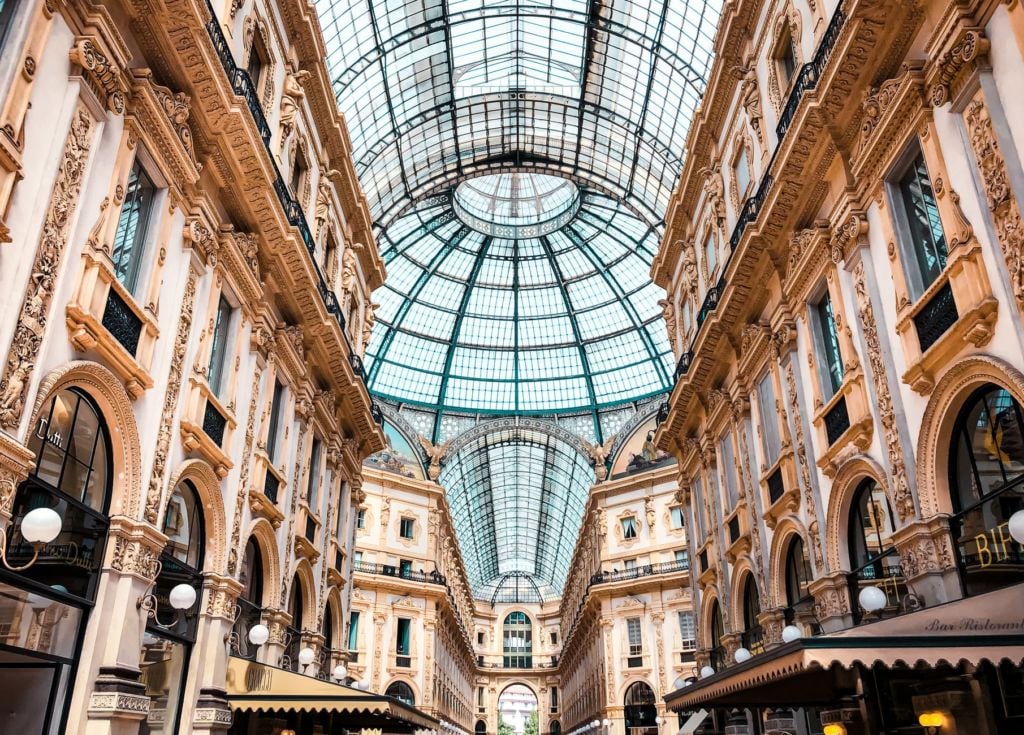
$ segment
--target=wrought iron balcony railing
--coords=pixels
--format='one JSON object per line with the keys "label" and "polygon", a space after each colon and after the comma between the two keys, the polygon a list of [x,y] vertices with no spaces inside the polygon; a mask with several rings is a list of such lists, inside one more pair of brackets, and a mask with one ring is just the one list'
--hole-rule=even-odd
{"label": "wrought iron balcony railing", "polygon": [[625,580],[631,580],[651,576],[689,570],[689,559],[651,564],[641,565],[629,569],[605,571],[592,575],[590,583],[592,585]]}
{"label": "wrought iron balcony railing", "polygon": [[398,578],[418,582],[446,586],[447,582],[445,576],[436,571],[427,572],[401,568],[397,566],[362,562],[353,562],[353,568],[355,572]]}

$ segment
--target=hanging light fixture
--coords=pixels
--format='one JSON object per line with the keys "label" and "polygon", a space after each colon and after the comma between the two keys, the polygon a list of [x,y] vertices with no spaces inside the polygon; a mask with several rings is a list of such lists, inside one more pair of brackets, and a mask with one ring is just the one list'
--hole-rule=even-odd
{"label": "hanging light fixture", "polygon": [[58,537],[62,529],[63,521],[60,515],[50,508],[43,507],[34,509],[28,512],[21,521],[20,530],[23,539],[31,544],[33,548],[33,554],[30,560],[23,565],[15,566],[10,563],[7,557],[7,537],[6,532],[0,532],[0,559],[6,568],[15,572],[25,571],[34,565],[38,558],[40,552]]}

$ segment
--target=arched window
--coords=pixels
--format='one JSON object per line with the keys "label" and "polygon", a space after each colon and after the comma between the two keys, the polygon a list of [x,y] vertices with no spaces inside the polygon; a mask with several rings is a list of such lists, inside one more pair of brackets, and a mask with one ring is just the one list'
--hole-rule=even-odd
{"label": "arched window", "polygon": [[549,735],[561,735],[561,728],[559,720],[552,720],[549,726]]}
{"label": "arched window", "polygon": [[513,611],[506,616],[503,626],[503,667],[508,668],[532,668],[532,624],[530,618],[524,613],[520,611]]}
{"label": "arched window", "polygon": [[31,474],[36,480],[101,513],[106,513],[109,501],[111,472],[109,458],[110,446],[108,433],[99,411],[85,394],[75,389],[68,389],[57,392],[43,411],[30,437],[28,447],[36,454],[36,464]]}
{"label": "arched window", "polygon": [[636,681],[627,689],[624,700],[624,713],[626,732],[632,735],[640,735],[647,732],[657,734],[657,720],[656,697],[651,687],[645,681]]}
{"label": "arched window", "polygon": [[301,578],[296,574],[292,582],[290,595],[289,612],[292,618],[286,629],[287,635],[287,643],[281,661],[281,667],[295,671],[299,670],[298,655],[303,646],[302,639],[302,633],[304,622],[304,592]]}
{"label": "arched window", "polygon": [[744,586],[743,608],[744,626],[744,631],[741,637],[742,646],[748,649],[751,653],[756,654],[764,651],[763,636],[762,628],[758,621],[758,617],[761,612],[758,589],[753,574],[747,574]]}
{"label": "arched window", "polygon": [[711,664],[716,670],[721,670],[725,663],[725,650],[722,644],[722,639],[724,635],[724,624],[719,603],[716,599],[712,605],[710,619],[710,638],[711,650],[710,652]]}
{"label": "arched window", "polygon": [[394,681],[386,688],[385,695],[403,702],[411,706],[415,705],[415,698],[411,687],[406,683],[402,681]]}
{"label": "arched window", "polygon": [[263,584],[264,574],[262,557],[256,537],[250,537],[246,545],[240,581],[244,585],[239,598],[258,608],[262,607],[263,601]]}
{"label": "arched window", "polygon": [[153,591],[157,601],[156,612],[149,615],[140,658],[141,677],[153,707],[163,711],[166,723],[172,726],[169,731],[177,731],[189,655],[196,638],[199,609],[198,602],[180,614],[174,612],[169,599],[171,590],[180,584],[188,585],[201,595],[204,534],[201,506],[196,489],[188,480],[179,483],[173,490],[164,515],[163,533],[169,538],[160,556],[160,571],[155,581]]}
{"label": "arched window", "polygon": [[51,508],[63,519],[59,536],[40,551],[38,561],[25,571],[13,572],[0,564],[0,628],[11,627],[3,637],[6,649],[3,699],[12,702],[35,702],[39,699],[41,675],[54,684],[47,706],[31,708],[14,716],[21,732],[64,731],[71,688],[57,683],[70,681],[72,662],[80,658],[84,630],[95,600],[109,525],[108,511],[113,481],[111,442],[104,418],[90,396],[75,387],[56,391],[41,408],[37,422],[30,428],[27,445],[36,457],[27,477],[17,488],[12,499],[7,536],[6,560],[15,567],[31,561],[35,548],[20,535],[23,518],[37,508]]}
{"label": "arched window", "polygon": [[483,720],[477,720],[476,724],[474,729],[475,735],[486,735],[487,729],[486,722]]}
{"label": "arched window", "polygon": [[1024,580],[1024,556],[1019,545],[1008,541],[1007,522],[1012,514],[1024,507],[1024,411],[1010,393],[999,386],[988,384],[972,393],[959,413],[953,431],[949,463],[951,503],[956,514],[951,524],[956,538],[965,594],[973,595],[993,590]]}
{"label": "arched window", "polygon": [[855,601],[853,615],[855,624],[860,622],[861,608],[857,602],[861,588],[867,586],[877,586],[887,594],[888,606],[897,605],[906,590],[900,567],[900,559],[890,539],[894,531],[893,514],[887,498],[882,488],[872,478],[866,478],[858,487],[854,495],[849,518],[848,535],[848,549],[852,571],[849,577],[851,600]]}
{"label": "arched window", "polygon": [[809,590],[809,584],[812,578],[811,571],[804,543],[800,536],[794,535],[789,544],[785,559],[785,590],[786,596],[785,621],[787,625],[796,624],[801,617],[810,618],[813,607],[813,598]]}

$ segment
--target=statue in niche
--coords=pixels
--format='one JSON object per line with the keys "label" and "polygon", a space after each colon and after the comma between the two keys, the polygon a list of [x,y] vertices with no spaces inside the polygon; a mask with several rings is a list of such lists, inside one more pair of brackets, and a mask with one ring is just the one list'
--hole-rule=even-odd
{"label": "statue in niche", "polygon": [[633,454],[627,468],[627,472],[632,472],[641,471],[653,467],[668,455],[664,452],[658,450],[654,443],[653,430],[647,432],[644,442],[639,453]]}

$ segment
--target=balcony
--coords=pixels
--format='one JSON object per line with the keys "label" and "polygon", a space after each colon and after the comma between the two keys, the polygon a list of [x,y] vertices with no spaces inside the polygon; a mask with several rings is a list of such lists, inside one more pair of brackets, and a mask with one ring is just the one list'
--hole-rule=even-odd
{"label": "balcony", "polygon": [[421,583],[425,583],[446,586],[447,582],[444,576],[435,570],[430,572],[415,571],[394,566],[361,562],[354,562],[352,571],[359,573],[390,577]]}
{"label": "balcony", "polygon": [[675,560],[674,561],[651,564],[639,565],[635,568],[622,570],[605,571],[592,575],[590,585],[601,584],[626,580],[633,580],[656,575],[666,574],[689,570],[689,560]]}
{"label": "balcony", "polygon": [[[255,452],[256,461],[253,476],[253,484],[249,494],[249,504],[251,512],[256,516],[265,518],[271,522],[275,529],[280,526],[284,518],[284,514],[279,504],[285,483],[285,478],[278,469],[274,467],[268,456],[260,449]],[[261,482],[261,471],[263,475]]]}

